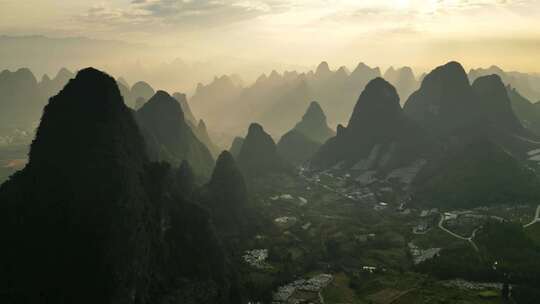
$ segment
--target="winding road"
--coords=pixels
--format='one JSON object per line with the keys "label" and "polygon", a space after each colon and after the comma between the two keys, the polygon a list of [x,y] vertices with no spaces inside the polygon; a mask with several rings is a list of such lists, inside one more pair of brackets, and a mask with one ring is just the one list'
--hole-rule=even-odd
{"label": "winding road", "polygon": [[[481,229],[483,227],[479,227],[475,229],[472,233],[470,237],[465,237],[455,233],[451,231],[443,226],[445,219],[445,218],[444,214],[441,214],[441,217],[439,222],[438,225],[439,228],[444,231],[456,238],[460,239],[461,240],[468,241],[474,249],[478,252],[479,250],[477,246],[474,241],[477,231]],[[537,223],[540,223],[540,205],[538,205],[536,209],[535,216],[533,220],[529,223],[522,226],[525,228],[527,228]]]}
{"label": "winding road", "polygon": [[476,235],[477,231],[482,228],[480,227],[476,228],[472,233],[470,237],[464,237],[449,230],[443,226],[443,225],[445,218],[444,214],[441,214],[441,218],[439,222],[438,227],[442,230],[448,233],[454,237],[459,239],[461,240],[468,241],[474,249],[475,249],[478,253],[479,249],[473,240]]}
{"label": "winding road", "polygon": [[525,228],[527,228],[531,226],[536,223],[539,223],[540,221],[540,205],[538,205],[536,210],[535,217],[531,222],[525,225],[522,226]]}

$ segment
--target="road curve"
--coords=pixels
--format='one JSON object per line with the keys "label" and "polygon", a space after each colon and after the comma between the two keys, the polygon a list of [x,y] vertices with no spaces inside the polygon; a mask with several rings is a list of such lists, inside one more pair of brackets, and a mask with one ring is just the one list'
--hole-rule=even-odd
{"label": "road curve", "polygon": [[525,228],[527,228],[531,226],[536,223],[540,222],[540,205],[538,205],[536,210],[535,217],[531,222],[525,225],[522,226]]}
{"label": "road curve", "polygon": [[468,241],[474,249],[475,249],[478,253],[479,249],[473,240],[476,235],[477,231],[481,228],[480,227],[475,229],[472,233],[470,237],[464,237],[449,230],[443,226],[444,220],[445,219],[444,214],[441,214],[441,217],[439,222],[438,225],[439,228],[444,231],[456,238],[460,239],[461,240]]}

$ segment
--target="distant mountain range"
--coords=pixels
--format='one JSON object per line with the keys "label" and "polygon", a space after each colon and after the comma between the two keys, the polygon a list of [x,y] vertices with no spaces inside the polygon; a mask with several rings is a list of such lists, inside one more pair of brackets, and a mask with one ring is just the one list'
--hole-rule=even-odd
{"label": "distant mountain range", "polygon": [[[326,110],[329,124],[334,127],[338,124],[346,122],[356,99],[367,83],[372,79],[382,76],[396,88],[402,105],[419,86],[426,74],[416,77],[410,67],[397,68],[391,67],[382,73],[379,68],[372,68],[361,62],[351,73],[344,67],[332,71],[327,63],[323,62],[313,71],[306,73],[291,72],[278,73],[274,71],[268,75],[262,74],[254,84],[245,86],[243,81],[236,75],[216,77],[207,85],[200,84],[196,87],[194,95],[189,99],[189,104],[196,116],[203,119],[210,130],[218,129],[230,139],[239,134],[253,121],[257,121],[264,125],[268,132],[277,137],[285,133],[303,112],[309,103],[315,99]],[[474,69],[467,73],[471,82],[482,75],[493,74],[499,75],[505,85],[509,85],[534,104],[540,97],[540,76],[536,75],[516,72],[506,72],[495,66],[485,69]],[[38,113],[49,97],[63,87],[69,78],[73,77],[73,73],[64,68],[53,78],[45,75],[39,80],[37,89],[31,84],[25,85],[28,94],[36,90],[40,92],[40,98],[30,96],[23,101],[40,105],[33,111]],[[138,108],[156,92],[148,83],[141,81],[136,82],[131,86],[122,77],[116,80],[129,107]],[[17,41],[24,38],[3,37],[3,39]],[[18,103],[15,96],[4,102]],[[3,82],[8,83],[5,75],[0,81],[0,89]],[[196,119],[194,115],[188,115],[190,119]],[[30,115],[36,122],[38,117]],[[223,139],[219,138],[221,145],[223,145]],[[4,74],[13,73],[6,70]],[[5,87],[13,87],[6,83]],[[6,125],[7,120],[3,120]]]}
{"label": "distant mountain range", "polygon": [[347,126],[338,126],[337,135],[326,142],[312,159],[311,165],[316,168],[327,168],[332,167],[362,171],[369,170],[386,170],[410,163],[413,159],[421,157],[428,148],[425,132],[404,113],[399,103],[399,98],[394,87],[382,78],[377,78],[370,81],[358,99]]}
{"label": "distant mountain range", "polygon": [[[349,72],[344,66],[333,72],[327,63],[323,62],[315,70],[307,73],[289,72],[280,73],[273,71],[269,75],[263,74],[250,86],[244,87],[234,78],[227,76],[222,76],[207,85],[199,85],[191,101],[192,109],[200,116],[205,117],[210,126],[218,125],[228,130],[239,133],[244,127],[252,121],[257,121],[263,124],[271,134],[278,135],[284,133],[290,125],[294,124],[297,119],[304,111],[312,100],[318,101],[321,106],[327,109],[327,116],[330,124],[334,125],[345,120],[353,107],[353,102],[365,86],[370,80],[381,76],[380,70],[360,63],[354,71]],[[389,72],[399,89],[401,94],[408,96],[418,85],[410,68],[403,68],[396,71],[392,68]]]}
{"label": "distant mountain range", "polygon": [[469,73],[469,79],[472,81],[479,77],[494,74],[499,76],[505,84],[510,86],[516,89],[525,97],[530,100],[534,102],[540,101],[540,74],[531,74],[512,71],[505,71],[500,68],[496,66],[492,66],[488,68],[484,68],[472,69]]}
{"label": "distant mountain range", "polygon": [[[312,72],[262,75],[253,85],[246,87],[235,77],[221,76],[207,86],[199,85],[196,94],[188,101],[185,94],[156,90],[143,80],[131,85],[94,68],[86,68],[74,74],[63,68],[53,79],[46,75],[39,82],[29,69],[0,72],[0,128],[28,128],[39,121],[26,166],[0,185],[0,238],[5,246],[0,251],[0,295],[16,302],[59,303],[248,303],[243,294],[260,288],[268,293],[294,276],[288,268],[295,258],[289,250],[255,249],[257,262],[271,262],[239,280],[245,269],[241,266],[253,258],[247,248],[260,248],[266,238],[278,237],[283,246],[298,244],[302,234],[313,235],[319,249],[315,257],[325,259],[345,248],[336,245],[342,231],[334,220],[348,217],[330,217],[324,210],[322,226],[330,232],[322,242],[309,223],[285,229],[267,223],[252,208],[249,192],[262,184],[253,205],[277,207],[280,213],[269,212],[273,223],[319,218],[304,206],[321,205],[337,208],[334,202],[347,201],[340,213],[347,212],[357,199],[346,191],[376,199],[387,198],[406,207],[453,209],[506,204],[537,203],[540,199],[540,161],[540,109],[516,88],[534,94],[534,84],[524,87],[524,75],[512,73],[483,75],[484,70],[467,73],[459,62],[447,62],[416,80],[411,68],[389,69],[382,78],[380,69],[361,64],[352,72],[343,67],[333,72],[325,61]],[[211,138],[209,130],[236,132],[229,151],[222,151]],[[389,204],[375,199],[374,207],[385,209]],[[291,194],[280,194],[285,188],[298,197],[299,205]],[[399,237],[400,248],[407,246],[404,237]],[[348,215],[357,223],[360,212]],[[317,192],[318,188],[328,190],[328,196]],[[265,225],[266,233],[255,231]],[[312,269],[311,259],[304,267]]]}
{"label": "distant mountain range", "polygon": [[85,66],[107,65],[116,62],[126,60],[126,54],[136,57],[141,56],[149,51],[151,47],[141,44],[126,43],[121,41],[93,39],[82,37],[76,37],[56,38],[38,35],[20,36],[12,36],[0,35],[0,44],[2,47],[0,50],[0,67],[4,69],[16,69],[20,67],[30,67],[38,74],[45,74],[58,70],[60,64],[64,67],[75,70]]}
{"label": "distant mountain range", "polygon": [[[436,68],[425,76],[419,89],[412,93],[402,109],[395,88],[381,77],[370,81],[360,96],[347,126],[338,126],[337,135],[326,142],[308,162],[312,170],[334,170],[348,173],[361,182],[384,180],[410,175],[408,182],[416,203],[449,207],[479,204],[494,204],[512,201],[531,201],[540,198],[540,192],[535,190],[540,183],[530,167],[537,165],[528,161],[531,154],[540,149],[539,135],[522,125],[520,116],[514,113],[514,107],[523,112],[533,106],[513,91],[508,89],[498,75],[479,76],[471,85],[462,66],[456,62],[450,62]],[[539,121],[534,112],[528,114],[530,121]]]}
{"label": "distant mountain range", "polygon": [[[280,139],[275,147],[278,156],[296,164],[310,160],[315,167],[342,166],[364,169],[389,170],[410,160],[409,155],[424,155],[430,149],[446,149],[449,144],[443,144],[447,138],[461,138],[479,134],[498,144],[518,158],[525,159],[528,151],[535,149],[540,128],[540,113],[535,104],[527,99],[515,85],[532,94],[535,88],[534,75],[503,71],[497,68],[471,70],[468,75],[459,63],[453,62],[438,67],[421,77],[421,84],[416,80],[412,69],[406,67],[398,69],[390,68],[383,74],[389,80],[382,80],[380,70],[361,63],[351,73],[344,67],[334,71],[324,61],[314,71],[306,73],[288,72],[281,74],[275,71],[259,77],[255,83],[246,88],[238,77],[225,76],[217,77],[208,85],[199,84],[194,96],[188,101],[185,94],[176,93],[171,96],[164,92],[157,94],[154,88],[144,81],[138,81],[131,86],[122,78],[115,80],[126,104],[138,112],[137,116],[152,152],[153,159],[167,160],[177,165],[188,159],[195,171],[209,175],[214,161],[221,151],[210,134],[216,129],[231,136],[241,134],[246,127],[256,121],[268,136]],[[15,72],[3,71],[0,75],[0,91],[4,97],[0,103],[1,114],[0,130],[13,128],[30,129],[37,121],[47,98],[57,93],[75,74],[62,68],[54,78],[44,75],[39,82],[29,69],[21,69]],[[158,113],[143,115],[151,107],[147,102],[158,97],[168,100],[169,109]],[[337,133],[328,126],[349,118],[347,126],[338,125]],[[240,156],[242,147],[238,140],[232,153],[235,158]],[[164,118],[169,116],[177,121],[157,131],[158,125],[168,123]],[[166,140],[160,136],[172,136],[172,141]],[[400,95],[409,96],[404,103]],[[489,72],[496,74],[480,76]],[[354,103],[359,94],[361,99]]]}
{"label": "distant mountain range", "polygon": [[[378,77],[383,77],[395,87],[399,97],[399,103],[403,106],[413,92],[417,90],[427,74],[416,76],[411,68],[407,67],[398,68],[390,67],[383,74],[379,68],[372,68],[361,62],[351,73],[344,66],[334,71],[323,61],[314,71],[299,73],[295,71],[287,71],[281,74],[275,71],[268,74],[263,74],[252,84],[244,87],[238,77],[226,76],[217,77],[207,85],[199,84],[190,102],[194,112],[199,116],[204,117],[210,127],[218,126],[233,134],[238,134],[252,121],[259,121],[273,136],[279,136],[288,130],[287,126],[293,124],[312,100],[316,100],[327,112],[328,121],[333,126],[346,121],[354,106],[354,102],[369,81]],[[481,76],[492,74],[499,75],[505,85],[511,85],[533,102],[540,100],[540,76],[515,72],[506,72],[495,66],[488,69],[473,69],[468,74],[468,79],[472,81]],[[467,73],[463,70],[465,77],[467,79]]]}

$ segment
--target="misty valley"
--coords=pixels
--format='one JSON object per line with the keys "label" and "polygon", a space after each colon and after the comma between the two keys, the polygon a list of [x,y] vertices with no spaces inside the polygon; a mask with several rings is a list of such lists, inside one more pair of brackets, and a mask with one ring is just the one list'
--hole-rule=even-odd
{"label": "misty valley", "polygon": [[28,68],[0,72],[0,233],[3,245],[0,254],[0,303],[369,303],[380,304],[437,303],[538,303],[540,296],[540,122],[540,75],[505,71],[495,66],[467,71],[454,60],[420,75],[408,67],[381,70],[361,63],[352,72],[344,67],[334,70],[324,61],[314,71],[263,74],[249,85],[234,76],[222,76],[198,86],[192,94],[162,91],[141,80],[132,84],[91,67],[72,72],[63,68],[52,78],[46,74],[39,80]]}

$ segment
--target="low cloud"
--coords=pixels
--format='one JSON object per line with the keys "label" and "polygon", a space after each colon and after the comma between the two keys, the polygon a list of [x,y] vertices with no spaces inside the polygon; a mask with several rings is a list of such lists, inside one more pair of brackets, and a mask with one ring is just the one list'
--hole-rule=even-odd
{"label": "low cloud", "polygon": [[223,0],[132,0],[129,6],[121,8],[115,8],[105,5],[98,5],[91,8],[82,16],[83,20],[94,23],[103,23],[111,25],[135,25],[143,23],[147,25],[154,24],[181,26],[185,28],[193,28],[226,25],[243,21],[255,18],[259,16],[281,12],[288,7],[286,1],[280,0],[243,0],[239,1]]}

